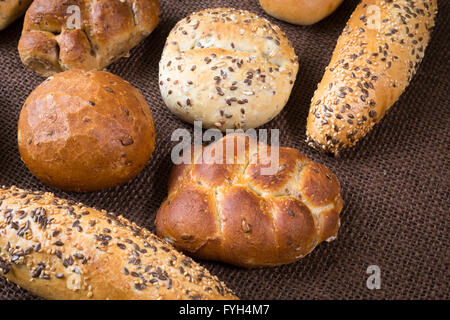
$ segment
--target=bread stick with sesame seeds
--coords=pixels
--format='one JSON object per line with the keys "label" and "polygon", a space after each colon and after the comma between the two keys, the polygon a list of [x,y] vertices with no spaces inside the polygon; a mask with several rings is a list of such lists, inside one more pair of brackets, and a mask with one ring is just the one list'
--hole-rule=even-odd
{"label": "bread stick with sesame seeds", "polygon": [[344,0],[259,0],[261,7],[270,15],[276,18],[293,24],[302,25],[310,25],[318,22],[333,13]]}
{"label": "bread stick with sesame seeds", "polygon": [[51,299],[145,300],[156,299],[236,299],[235,295],[221,282],[193,260],[176,251],[171,245],[159,239],[149,231],[139,227],[120,216],[88,207],[82,204],[56,198],[52,193],[34,192],[12,187],[0,187],[0,275],[28,290],[44,298]]}
{"label": "bread stick with sesame seeds", "polygon": [[378,123],[406,89],[424,56],[437,11],[437,0],[363,0],[353,13],[338,41],[331,60],[311,102],[307,125],[307,143],[314,148],[335,154],[344,149],[353,146]]}

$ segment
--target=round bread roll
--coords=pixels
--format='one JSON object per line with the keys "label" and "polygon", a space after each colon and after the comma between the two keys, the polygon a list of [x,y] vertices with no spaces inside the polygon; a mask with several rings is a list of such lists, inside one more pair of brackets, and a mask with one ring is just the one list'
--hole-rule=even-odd
{"label": "round bread roll", "polygon": [[298,70],[298,59],[290,42],[280,28],[248,11],[225,8],[217,8],[194,13],[177,23],[168,37],[160,63],[160,88],[164,102],[173,113],[185,121],[192,123],[197,120],[202,121],[205,128],[217,128],[221,130],[240,128],[253,128],[263,125],[278,115],[288,101]]}
{"label": "round bread roll", "polygon": [[18,125],[18,143],[20,154],[24,163],[36,177],[46,184],[66,190],[82,192],[91,191],[112,187],[132,179],[144,168],[154,149],[155,141],[155,131],[151,112],[144,98],[137,89],[119,77],[110,73],[101,71],[85,71],[74,69],[50,77],[34,90],[26,100],[21,112]]}
{"label": "round bread roll", "polygon": [[344,0],[259,0],[262,7],[268,14],[276,18],[293,24],[302,25],[311,25],[323,19],[333,13],[336,9]]}
{"label": "round bread roll", "polygon": [[[191,152],[192,160],[190,164],[181,164],[174,167],[169,179],[168,196],[159,209],[155,220],[157,234],[188,254],[201,259],[221,261],[246,268],[277,266],[297,261],[307,255],[322,242],[335,240],[340,226],[340,214],[343,207],[339,181],[328,168],[307,158],[296,149],[279,147],[278,154],[272,153],[275,148],[244,134],[230,134],[200,150]],[[273,167],[272,173],[262,170]]]}

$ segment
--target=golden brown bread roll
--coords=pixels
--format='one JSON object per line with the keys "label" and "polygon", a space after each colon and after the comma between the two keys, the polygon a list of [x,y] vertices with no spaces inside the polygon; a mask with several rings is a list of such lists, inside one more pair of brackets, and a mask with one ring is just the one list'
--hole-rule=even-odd
{"label": "golden brown bread roll", "polygon": [[[260,168],[269,167],[262,161],[270,159],[273,149],[269,147],[267,153],[261,153],[263,144],[257,144],[248,136],[241,134],[228,134],[226,137],[204,148],[203,153],[192,155],[197,164],[184,164],[174,167],[169,182],[169,192],[168,197],[161,206],[156,216],[156,229],[159,236],[174,242],[175,246],[191,255],[204,259],[218,260],[244,267],[274,266],[293,262],[298,260],[310,252],[321,242],[335,240],[340,224],[339,215],[343,206],[339,183],[334,174],[324,166],[309,160],[296,149],[286,148],[279,148],[279,160],[276,174],[264,175]],[[227,157],[228,148],[234,148],[234,164],[211,164],[219,147],[223,147],[223,163],[233,156]],[[239,152],[238,145],[246,146]],[[197,163],[201,158],[204,163]]]}
{"label": "golden brown bread roll", "polygon": [[86,71],[75,69],[54,75],[46,80],[32,92],[25,102],[20,115],[18,126],[18,146],[23,161],[33,174],[46,184],[66,190],[79,191],[92,191],[111,187],[128,181],[136,176],[144,167],[150,158],[155,146],[155,131],[151,112],[144,98],[137,89],[116,75],[102,71]]}
{"label": "golden brown bread roll", "polygon": [[323,19],[333,13],[343,0],[259,0],[262,7],[268,14],[278,19],[286,21],[293,24],[304,25],[311,25]]}
{"label": "golden brown bread roll", "polygon": [[284,33],[275,25],[251,12],[228,8],[209,9],[194,13],[177,23],[169,35],[160,61],[159,74],[161,94],[168,108],[176,115],[187,122],[201,121],[204,128],[217,128],[223,131],[232,128],[255,128],[271,120],[281,112],[288,100],[295,81],[299,65],[294,49]]}
{"label": "golden brown bread roll", "polygon": [[405,90],[424,56],[437,10],[437,0],[420,1],[416,0],[364,0],[355,10],[338,41],[331,60],[312,100],[307,125],[307,143],[320,150],[337,154],[342,149],[354,146],[360,138],[364,137],[385,114]]}
{"label": "golden brown bread roll", "polygon": [[35,0],[26,13],[22,35],[19,42],[19,52],[22,62],[30,69],[46,77],[58,72],[70,69],[77,68],[88,70],[93,69],[102,69],[118,59],[127,55],[129,51],[151,33],[155,28],[159,21],[160,8],[158,0],[89,0],[85,1],[77,0]]}
{"label": "golden brown bread roll", "polygon": [[16,188],[0,187],[0,275],[28,290],[46,299],[123,299],[130,300],[153,299],[235,299],[234,294],[219,280],[191,259],[178,252],[144,228],[138,227],[121,216],[87,207],[81,204],[56,198],[50,193],[28,191]]}
{"label": "golden brown bread roll", "polygon": [[4,29],[14,21],[18,18],[23,15],[33,0],[0,0],[0,30]]}

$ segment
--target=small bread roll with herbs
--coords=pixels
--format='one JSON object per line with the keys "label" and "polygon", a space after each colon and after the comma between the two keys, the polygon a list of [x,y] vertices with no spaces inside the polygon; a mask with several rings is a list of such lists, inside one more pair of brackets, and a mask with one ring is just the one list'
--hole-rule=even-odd
{"label": "small bread roll with herbs", "polygon": [[204,128],[217,128],[221,130],[240,128],[253,128],[263,125],[279,114],[288,101],[298,70],[298,59],[291,44],[279,27],[256,15],[247,11],[227,8],[217,8],[194,13],[177,23],[168,37],[159,66],[159,78],[162,97],[168,108],[176,115],[187,122],[202,121]]}
{"label": "small bread roll with herbs", "polygon": [[26,14],[22,34],[18,46],[19,55],[24,65],[44,77],[50,76],[56,73],[71,69],[77,69],[89,70],[94,69],[101,70],[121,58],[128,56],[131,49],[137,45],[151,33],[159,23],[160,7],[158,0],[77,0],[73,1],[59,0],[34,0]]}
{"label": "small bread roll with herbs", "polygon": [[341,150],[353,146],[363,137],[380,121],[399,98],[409,84],[424,56],[437,11],[437,0],[363,0],[356,8],[338,41],[330,62],[312,100],[307,125],[307,141],[309,145],[322,151],[338,154]]}
{"label": "small bread roll with herbs", "polygon": [[310,25],[318,22],[333,13],[344,0],[259,0],[262,7],[268,14],[276,18],[293,24],[302,25]]}
{"label": "small bread roll with herbs", "polygon": [[144,98],[136,88],[116,75],[102,71],[86,71],[74,69],[50,77],[34,90],[26,100],[20,114],[18,126],[18,145],[22,160],[32,173],[45,184],[66,190],[82,192],[109,188],[128,181],[135,177],[144,167],[150,158],[155,146],[155,132],[152,114]]}

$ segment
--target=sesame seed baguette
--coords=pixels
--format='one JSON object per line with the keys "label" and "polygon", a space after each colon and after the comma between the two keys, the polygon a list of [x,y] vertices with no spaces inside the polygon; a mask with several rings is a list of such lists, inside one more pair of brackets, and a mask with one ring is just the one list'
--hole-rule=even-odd
{"label": "sesame seed baguette", "polygon": [[0,30],[2,30],[9,26],[10,24],[24,14],[27,9],[33,0],[0,0]]}
{"label": "sesame seed baguette", "polygon": [[307,125],[307,141],[309,145],[320,150],[336,154],[341,150],[355,145],[359,139],[363,137],[378,123],[406,89],[424,56],[437,11],[437,0],[363,0],[353,13],[338,41],[331,60],[319,85],[312,99]]}
{"label": "sesame seed baguette", "polygon": [[233,293],[221,282],[193,260],[185,256],[147,230],[139,227],[120,216],[87,207],[82,204],[56,198],[52,193],[34,192],[12,187],[0,187],[0,275],[45,299],[127,299],[131,300],[152,299],[236,299]]}

